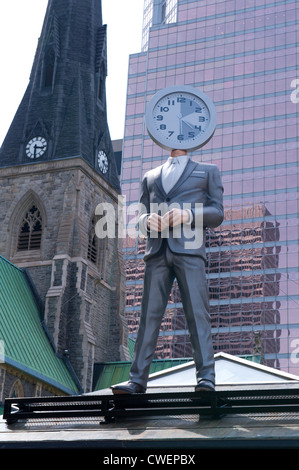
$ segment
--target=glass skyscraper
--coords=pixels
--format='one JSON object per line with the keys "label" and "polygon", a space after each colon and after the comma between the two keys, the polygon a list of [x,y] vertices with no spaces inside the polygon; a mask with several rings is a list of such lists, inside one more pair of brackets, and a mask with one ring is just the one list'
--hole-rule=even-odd
{"label": "glass skyscraper", "polygon": [[[162,164],[169,154],[153,143],[146,132],[144,116],[147,103],[158,90],[171,85],[193,85],[205,93],[214,101],[218,116],[217,130],[210,142],[202,149],[191,154],[193,160],[216,163],[221,171],[224,187],[225,220],[220,227],[207,233],[207,275],[209,286],[214,352],[222,351],[235,355],[258,355],[264,364],[299,375],[299,314],[298,243],[299,239],[298,192],[299,69],[298,65],[299,21],[299,2],[292,0],[145,0],[142,52],[130,56],[127,95],[125,132],[123,144],[122,189],[127,206],[132,206],[127,221],[132,219],[134,204],[138,202],[141,179],[146,171]],[[178,287],[174,285],[162,325],[156,352],[157,358],[192,357],[191,347]],[[128,236],[124,241],[124,254],[126,266],[127,294],[126,314],[132,338],[136,336],[140,312],[144,266],[143,255],[145,242],[143,238]]]}

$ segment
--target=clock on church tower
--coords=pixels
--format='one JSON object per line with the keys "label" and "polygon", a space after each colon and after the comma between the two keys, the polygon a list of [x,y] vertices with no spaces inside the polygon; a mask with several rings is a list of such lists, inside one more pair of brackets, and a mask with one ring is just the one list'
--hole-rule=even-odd
{"label": "clock on church tower", "polygon": [[109,161],[105,151],[101,150],[100,149],[97,155],[97,163],[100,170],[102,174],[106,174],[108,172],[109,166]]}
{"label": "clock on church tower", "polygon": [[28,158],[35,159],[39,158],[43,155],[44,155],[47,150],[47,143],[46,139],[40,136],[33,138],[29,140],[26,146],[26,154]]}

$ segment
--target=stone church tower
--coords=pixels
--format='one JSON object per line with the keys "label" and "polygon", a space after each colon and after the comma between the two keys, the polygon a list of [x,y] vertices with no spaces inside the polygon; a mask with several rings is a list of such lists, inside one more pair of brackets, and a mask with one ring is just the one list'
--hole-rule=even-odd
{"label": "stone church tower", "polygon": [[[125,296],[121,246],[118,237],[118,201],[120,193],[119,180],[107,123],[105,81],[107,73],[106,40],[106,26],[102,24],[101,0],[49,0],[48,6],[32,69],[29,83],[0,151],[0,254],[18,266],[26,268],[44,305],[44,322],[53,339],[58,354],[67,354],[84,391],[91,391],[93,364],[97,362],[128,359],[127,348],[127,330],[123,314]],[[114,209],[115,237],[98,237],[97,227],[100,221],[95,209],[104,202]]]}

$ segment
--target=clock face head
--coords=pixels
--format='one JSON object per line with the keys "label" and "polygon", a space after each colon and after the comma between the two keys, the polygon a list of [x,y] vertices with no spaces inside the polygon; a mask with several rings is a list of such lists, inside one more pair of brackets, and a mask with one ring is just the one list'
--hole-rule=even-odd
{"label": "clock face head", "polygon": [[153,141],[161,147],[167,150],[179,149],[193,151],[202,147],[210,140],[215,131],[217,115],[214,105],[210,99],[202,92],[192,87],[186,86],[173,86],[160,91],[151,99],[147,107],[146,114],[146,123],[148,132]]}
{"label": "clock face head", "polygon": [[108,158],[105,152],[101,150],[98,152],[97,159],[98,167],[103,174],[106,174],[108,170],[109,163],[108,162]]}
{"label": "clock face head", "polygon": [[38,136],[33,138],[27,143],[26,148],[26,153],[27,157],[32,159],[36,159],[40,157],[46,152],[47,148],[47,142],[45,138]]}

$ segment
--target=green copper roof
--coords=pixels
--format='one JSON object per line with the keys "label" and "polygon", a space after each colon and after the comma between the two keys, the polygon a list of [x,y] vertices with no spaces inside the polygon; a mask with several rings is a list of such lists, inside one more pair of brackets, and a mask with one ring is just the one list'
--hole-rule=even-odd
{"label": "green copper roof", "polygon": [[[94,391],[108,388],[113,385],[119,383],[124,382],[129,380],[129,376],[131,364],[131,361],[118,361],[120,362],[102,363],[96,363],[94,371]],[[150,369],[150,374],[176,366],[190,361],[192,358],[178,358],[174,359],[159,359],[153,360]],[[129,355],[132,360],[135,347],[135,341],[130,337],[128,343]]]}
{"label": "green copper roof", "polygon": [[24,270],[18,268],[0,256],[0,339],[2,346],[2,356],[0,360],[69,394],[78,394],[78,389],[63,359],[57,356],[47,336],[42,324],[39,305]]}
{"label": "green copper roof", "polygon": [[[113,385],[119,383],[129,380],[129,374],[131,365],[131,361],[121,361],[123,362],[101,363],[97,363],[95,366],[95,373],[97,377],[94,387],[94,391],[103,389],[108,388]],[[175,359],[153,360],[151,366],[150,370],[150,374],[157,372],[176,366],[189,362],[193,358],[179,358]]]}

